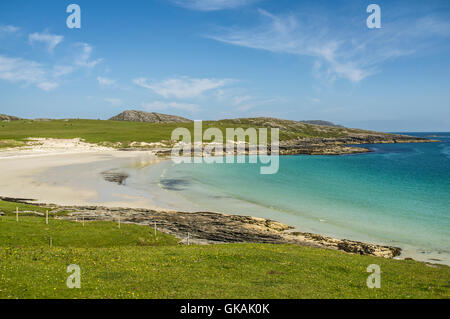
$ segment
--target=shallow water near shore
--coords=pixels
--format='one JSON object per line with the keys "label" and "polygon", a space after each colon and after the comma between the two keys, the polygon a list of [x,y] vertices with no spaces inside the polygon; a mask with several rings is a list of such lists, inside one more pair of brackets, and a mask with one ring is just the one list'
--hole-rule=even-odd
{"label": "shallow water near shore", "polygon": [[159,205],[182,210],[212,211],[269,218],[289,224],[301,231],[307,231],[335,237],[403,247],[404,255],[420,260],[450,264],[450,133],[407,133],[421,137],[431,135],[442,142],[436,143],[386,144],[368,145],[374,151],[368,154],[337,156],[281,156],[279,173],[272,175],[260,175],[258,164],[175,164],[169,161],[141,169],[131,174],[128,185],[133,188],[146,189],[158,194]]}

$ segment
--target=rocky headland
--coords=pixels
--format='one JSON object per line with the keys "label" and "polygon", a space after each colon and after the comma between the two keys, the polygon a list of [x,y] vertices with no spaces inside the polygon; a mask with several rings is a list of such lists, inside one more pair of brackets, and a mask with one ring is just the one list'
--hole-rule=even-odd
{"label": "rocky headland", "polygon": [[404,135],[384,134],[374,134],[350,134],[346,137],[320,138],[306,138],[279,142],[280,155],[293,155],[297,154],[316,155],[337,155],[370,152],[370,148],[362,147],[359,145],[370,144],[383,144],[406,143],[417,143],[438,142],[433,140]]}
{"label": "rocky headland", "polygon": [[[250,128],[263,128],[270,129],[275,128],[279,129],[280,140],[279,145],[279,155],[295,155],[299,154],[310,155],[339,155],[371,152],[369,148],[362,146],[370,144],[407,143],[415,143],[438,142],[434,140],[399,134],[394,134],[365,130],[348,128],[326,121],[315,120],[311,121],[297,121],[273,118],[261,117],[257,118],[247,118],[227,119],[216,121],[204,121],[209,125],[215,127],[242,127],[244,130]],[[166,140],[150,147],[143,143],[133,143],[122,150],[152,149],[160,156],[165,157],[171,154],[175,142]],[[233,152],[229,152],[226,145],[223,145],[222,154],[228,155],[237,154],[241,155],[258,154],[258,146],[245,143],[241,151],[236,148]],[[216,155],[215,151],[220,149],[220,146],[216,146],[216,149],[210,155]],[[270,144],[267,151],[270,155],[272,152]],[[194,150],[191,144],[191,156],[194,156]],[[124,113],[136,111],[125,111]],[[170,118],[174,116],[165,115]],[[204,147],[209,143],[204,143]],[[228,143],[231,141],[222,141]]]}
{"label": "rocky headland", "polygon": [[[344,137],[331,137],[323,138],[319,137],[307,138],[301,138],[282,141],[279,143],[278,152],[279,155],[341,155],[372,152],[371,150],[363,145],[376,144],[414,143],[421,143],[438,142],[434,140],[404,135],[384,134],[385,133],[377,134],[357,134]],[[226,155],[234,154],[243,155],[258,154],[258,146],[245,144],[241,151],[238,151],[236,142],[234,151],[231,154],[227,149],[226,145],[223,146],[222,153]],[[171,155],[173,145],[166,145],[166,147],[162,146],[163,147],[153,148],[157,156],[166,157]],[[268,155],[273,153],[269,144],[267,151]],[[122,150],[132,150],[143,149],[141,148],[128,148]],[[191,146],[191,156],[194,156],[194,148]],[[208,155],[215,155],[218,154],[214,151]],[[203,148],[208,144],[204,143]]]}

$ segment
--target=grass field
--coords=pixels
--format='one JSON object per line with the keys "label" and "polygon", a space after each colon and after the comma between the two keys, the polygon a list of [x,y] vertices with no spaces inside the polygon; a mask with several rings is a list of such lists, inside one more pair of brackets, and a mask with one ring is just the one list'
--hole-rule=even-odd
{"label": "grass field", "polygon": [[[18,223],[12,213],[15,203],[0,202],[0,211],[8,212],[6,216],[0,217],[0,298],[450,298],[450,268],[445,266],[430,266],[420,262],[395,260],[348,254],[342,252],[289,245],[249,244],[228,244],[204,246],[178,244],[178,240],[171,235],[159,233],[155,236],[153,228],[122,223],[120,230],[115,222],[86,222],[84,227],[80,222],[66,221],[50,218],[49,225],[45,225],[45,217],[21,216]],[[369,289],[366,285],[367,274],[366,267],[371,264],[381,265],[381,289]],[[72,263],[81,267],[81,289],[70,289],[66,287],[67,268]],[[49,237],[52,237],[53,245],[49,247]]]}
{"label": "grass field", "polygon": [[20,211],[33,211],[41,213],[45,213],[48,209],[39,206],[26,204],[11,202],[0,200],[0,211],[4,212],[7,216],[11,216],[15,215],[16,208]]}
{"label": "grass field", "polygon": [[[156,142],[164,140],[170,140],[172,131],[178,127],[184,127],[190,129],[193,138],[193,123],[147,123],[116,121],[88,120],[70,119],[72,120],[59,120],[41,121],[23,120],[7,122],[0,122],[0,148],[16,146],[21,146],[26,139],[30,137],[57,138],[63,138],[67,139],[80,137],[87,142],[109,144],[121,142],[124,148],[132,142]],[[346,136],[347,132],[359,130],[354,130],[339,128],[327,128],[306,124],[293,125],[280,120],[276,123],[281,127],[280,132],[280,140],[288,140],[300,137],[339,137]],[[225,135],[225,128],[241,128],[246,129],[250,127],[258,128],[265,127],[271,127],[264,120],[253,122],[242,120],[237,121],[233,120],[223,120],[219,121],[203,121],[203,130],[213,127],[220,128]],[[270,137],[270,129],[268,132]]]}

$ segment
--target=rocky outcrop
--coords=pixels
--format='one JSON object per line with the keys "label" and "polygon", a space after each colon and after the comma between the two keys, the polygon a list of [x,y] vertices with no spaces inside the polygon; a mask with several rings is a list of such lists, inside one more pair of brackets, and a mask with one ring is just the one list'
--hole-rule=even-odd
{"label": "rocky outcrop", "polygon": [[[380,144],[403,143],[418,143],[437,142],[437,141],[428,139],[415,137],[404,135],[398,135],[378,133],[371,134],[353,134],[346,137],[326,138],[304,138],[281,141],[279,145],[279,154],[282,155],[337,155],[361,153],[365,153],[370,152],[370,148],[361,146],[367,144]],[[234,152],[228,152],[225,144],[221,153],[228,155],[236,154],[241,155],[258,154],[258,146],[245,144],[240,153],[236,146]],[[156,154],[163,157],[170,156],[172,149],[168,147],[164,148],[154,149]],[[271,154],[270,144],[266,153]],[[194,156],[194,150],[191,146],[191,156]],[[207,155],[215,155],[214,151],[212,153]],[[205,147],[206,143],[202,146]]]}
{"label": "rocky outcrop", "polygon": [[383,257],[387,258],[391,258],[401,255],[401,248],[389,246],[385,246],[365,243],[361,242],[344,239],[337,239],[316,234],[308,233],[293,232],[292,235],[297,236],[301,238],[306,241],[310,241],[318,243],[323,246],[335,249],[342,250],[346,252],[358,254],[363,255],[371,255]]}
{"label": "rocky outcrop", "polygon": [[120,219],[121,223],[132,223],[152,227],[156,226],[159,231],[165,232],[173,235],[180,239],[180,243],[185,243],[189,232],[190,242],[200,244],[233,243],[253,243],[292,244],[321,248],[340,250],[351,253],[391,258],[400,255],[401,249],[396,247],[377,245],[343,239],[339,239],[308,233],[294,232],[292,227],[276,221],[256,217],[208,212],[198,212],[192,213],[176,211],[169,211],[146,209],[118,208],[111,208],[99,206],[63,206],[32,203],[28,200],[16,199],[15,202],[27,203],[47,207],[51,216],[61,212],[68,213],[57,218],[72,220],[97,221],[116,221]]}
{"label": "rocky outcrop", "polygon": [[54,207],[51,213],[62,211],[69,211],[68,215],[64,219],[74,220],[84,218],[85,221],[92,220],[117,221],[120,217],[121,223],[132,223],[154,227],[155,222],[158,230],[171,234],[177,237],[181,240],[185,239],[189,232],[191,242],[203,244],[248,242],[259,243],[284,243],[288,242],[283,238],[283,231],[292,228],[288,226],[278,222],[255,217],[231,215],[207,212],[200,212],[192,213],[173,211],[161,211],[145,209],[115,208],[85,206],[83,207]]}
{"label": "rocky outcrop", "polygon": [[309,233],[289,232],[293,227],[271,220],[248,216],[232,215],[208,212],[199,212],[191,213],[175,211],[160,211],[145,209],[93,207],[60,207],[59,210],[70,211],[66,218],[71,219],[98,220],[116,220],[120,218],[122,222],[132,223],[154,227],[155,223],[159,230],[174,235],[184,242],[189,232],[191,242],[202,244],[227,243],[235,243],[244,242],[251,243],[292,244],[340,250],[351,253],[391,258],[400,255],[401,249],[396,247],[385,246],[370,244],[344,239],[337,239]]}
{"label": "rocky outcrop", "polygon": [[133,110],[127,110],[111,118],[108,120],[117,121],[143,122],[154,123],[186,123],[191,122],[191,120],[178,116],[164,114],[153,112],[150,113],[148,112]]}
{"label": "rocky outcrop", "polygon": [[308,145],[308,144],[299,145],[280,146],[280,155],[336,155],[351,154],[371,152],[366,148],[360,147],[356,147],[341,145],[315,144]]}
{"label": "rocky outcrop", "polygon": [[21,118],[13,116],[2,114],[0,114],[0,121],[14,121],[21,120]]}
{"label": "rocky outcrop", "polygon": [[293,155],[297,154],[318,155],[336,155],[371,152],[368,148],[351,146],[349,145],[379,144],[404,143],[416,143],[437,142],[433,140],[404,135],[400,135],[377,133],[371,134],[351,134],[347,137],[325,138],[305,138],[280,142],[280,155]]}
{"label": "rocky outcrop", "polygon": [[127,174],[122,172],[118,172],[113,170],[109,171],[106,171],[101,173],[101,174],[106,181],[116,183],[120,185],[125,185],[125,183],[126,179],[130,176]]}

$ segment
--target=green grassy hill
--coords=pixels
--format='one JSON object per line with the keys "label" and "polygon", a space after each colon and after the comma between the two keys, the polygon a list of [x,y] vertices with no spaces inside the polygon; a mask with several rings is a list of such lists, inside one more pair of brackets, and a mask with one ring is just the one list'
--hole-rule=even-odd
{"label": "green grassy hill", "polygon": [[[193,135],[194,123],[152,123],[74,119],[69,120],[51,120],[45,121],[21,120],[6,122],[0,122],[0,147],[11,147],[23,145],[25,140],[30,137],[57,138],[75,138],[79,137],[90,143],[98,143],[108,145],[120,142],[122,147],[126,147],[132,142],[157,142],[170,139],[172,131],[178,127],[188,128]],[[344,137],[354,133],[371,133],[367,131],[337,127],[322,126],[293,121],[265,118],[257,118],[255,119],[238,119],[203,122],[203,130],[212,127],[216,127],[222,130],[225,137],[225,128],[241,128],[246,129],[250,127],[259,128],[280,127],[280,141],[306,137]]]}
{"label": "green grassy hill", "polygon": [[[81,222],[66,221],[50,218],[49,225],[45,225],[45,217],[21,216],[17,223],[13,212],[17,204],[21,210],[28,209],[43,212],[43,208],[0,201],[0,211],[6,212],[6,216],[0,217],[0,298],[450,298],[450,268],[445,266],[430,266],[420,262],[395,260],[348,254],[342,252],[290,245],[248,244],[229,244],[202,246],[193,245],[189,246],[179,245],[176,238],[158,232],[156,236],[152,227],[122,224],[120,230],[115,222],[86,222],[84,227]],[[381,289],[369,289],[366,285],[367,274],[366,267],[371,264],[381,265]],[[81,266],[81,289],[66,288],[67,268],[71,263]],[[53,246],[49,247],[49,237],[52,237]]]}

